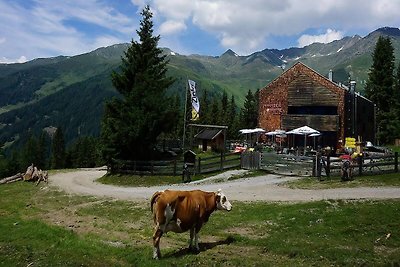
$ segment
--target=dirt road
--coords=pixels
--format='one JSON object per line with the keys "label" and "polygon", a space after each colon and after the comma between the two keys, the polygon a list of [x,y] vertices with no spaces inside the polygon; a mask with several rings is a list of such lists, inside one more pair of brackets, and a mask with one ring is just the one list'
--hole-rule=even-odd
{"label": "dirt road", "polygon": [[[400,198],[400,188],[390,187],[385,187],[371,188],[367,187],[351,188],[343,188],[316,190],[290,189],[279,185],[280,183],[291,180],[298,179],[298,177],[288,177],[269,174],[264,176],[240,179],[231,181],[225,181],[227,177],[243,170],[227,172],[221,175],[210,178],[205,181],[186,184],[181,184],[165,186],[143,187],[121,187],[101,184],[95,181],[107,172],[99,169],[81,169],[74,171],[54,174],[49,177],[50,184],[59,188],[69,193],[107,197],[124,200],[147,201],[155,191],[168,189],[185,190],[199,189],[207,191],[215,191],[221,188],[231,200],[248,201],[313,201],[329,199],[385,199]],[[211,180],[218,180],[223,182],[216,183]]]}

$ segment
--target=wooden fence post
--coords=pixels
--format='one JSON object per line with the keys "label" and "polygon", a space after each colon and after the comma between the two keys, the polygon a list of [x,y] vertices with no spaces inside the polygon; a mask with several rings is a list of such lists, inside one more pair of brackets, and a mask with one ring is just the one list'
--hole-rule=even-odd
{"label": "wooden fence post", "polygon": [[312,175],[313,177],[317,177],[316,173],[317,173],[316,169],[317,167],[316,163],[318,162],[317,157],[318,159],[318,152],[314,158],[313,157],[313,162]]}
{"label": "wooden fence post", "polygon": [[223,153],[225,152],[221,151],[220,160],[220,171],[224,170],[223,169]]}
{"label": "wooden fence post", "polygon": [[395,169],[394,167],[395,172],[398,172],[398,152],[395,152],[395,159],[394,157],[395,165]]}
{"label": "wooden fence post", "polygon": [[201,174],[201,157],[199,157],[198,160],[198,174]]}
{"label": "wooden fence post", "polygon": [[173,176],[176,176],[177,168],[177,161],[175,158],[174,163]]}
{"label": "wooden fence post", "polygon": [[330,167],[331,163],[330,159],[330,155],[327,156],[326,169],[325,167],[326,174],[329,179],[330,176]]}
{"label": "wooden fence post", "polygon": [[359,172],[359,176],[363,175],[362,174],[363,162],[363,156],[359,156],[358,158],[357,156],[357,160]]}

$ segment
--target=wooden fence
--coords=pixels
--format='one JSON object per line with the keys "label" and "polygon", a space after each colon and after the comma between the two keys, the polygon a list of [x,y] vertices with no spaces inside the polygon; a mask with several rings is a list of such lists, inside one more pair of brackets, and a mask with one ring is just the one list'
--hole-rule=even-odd
{"label": "wooden fence", "polygon": [[236,168],[241,166],[240,162],[241,154],[239,153],[226,153],[224,154],[222,153],[218,156],[216,156],[204,158],[198,157],[197,159],[197,163],[195,167],[195,173],[197,174],[208,173],[218,171],[222,171],[226,169]]}
{"label": "wooden fence", "polygon": [[242,169],[253,170],[257,170],[261,168],[261,164],[263,155],[261,152],[257,151],[246,151],[241,154],[241,167]]}
{"label": "wooden fence", "polygon": [[[365,157],[358,157],[352,162],[351,166],[352,170],[352,174],[357,176],[366,175],[370,175],[383,173],[398,172],[398,151],[393,154],[389,155],[377,155]],[[334,175],[340,175],[342,164],[342,160],[338,158],[333,159],[329,157],[322,157],[316,156],[314,160],[313,167],[313,176],[320,177],[325,176],[329,177],[333,174]]]}
{"label": "wooden fence", "polygon": [[[184,163],[182,160],[160,161],[138,161],[116,160],[114,158],[108,168],[111,173],[131,174],[138,175],[155,175],[176,176],[182,175]],[[220,155],[206,158],[197,157],[195,165],[189,165],[190,172],[194,174],[200,174],[213,172],[238,167],[240,167],[240,154],[238,153],[221,154]]]}
{"label": "wooden fence", "polygon": [[[286,175],[311,176],[322,178],[323,177],[329,177],[332,175],[341,175],[342,161],[340,158],[335,158],[319,156],[297,156],[289,154],[278,154],[274,152],[244,152],[242,158],[242,168],[249,169],[263,169],[274,173]],[[357,176],[379,174],[383,173],[398,172],[398,152],[390,155],[377,155],[365,157],[358,157],[356,161],[352,162],[352,174]]]}
{"label": "wooden fence", "polygon": [[260,159],[260,169],[269,171],[275,173],[285,175],[310,176],[312,175],[313,165],[313,158],[306,156],[298,156],[290,154],[278,154],[272,151],[273,152],[262,152]]}
{"label": "wooden fence", "polygon": [[112,173],[128,174],[143,175],[171,175],[173,176],[182,174],[183,167],[183,163],[176,160],[166,161],[139,161],[117,160],[113,159],[107,169]]}

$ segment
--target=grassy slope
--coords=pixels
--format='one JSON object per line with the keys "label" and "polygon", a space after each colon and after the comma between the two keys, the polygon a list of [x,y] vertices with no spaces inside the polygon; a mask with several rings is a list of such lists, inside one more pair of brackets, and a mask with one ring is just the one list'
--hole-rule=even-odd
{"label": "grassy slope", "polygon": [[305,266],[316,265],[320,266],[343,265],[400,265],[400,229],[398,219],[400,208],[400,201],[327,201],[297,204],[285,203],[233,203],[234,209],[231,213],[215,212],[201,232],[200,241],[201,252],[197,255],[190,254],[186,249],[188,234],[180,234],[168,233],[161,241],[163,259],[157,262],[151,259],[151,242],[152,228],[151,215],[147,204],[66,195],[47,187],[41,188],[29,183],[20,182],[0,186],[0,265],[7,266],[75,266],[79,265],[92,266],[188,266],[283,266],[296,265]]}

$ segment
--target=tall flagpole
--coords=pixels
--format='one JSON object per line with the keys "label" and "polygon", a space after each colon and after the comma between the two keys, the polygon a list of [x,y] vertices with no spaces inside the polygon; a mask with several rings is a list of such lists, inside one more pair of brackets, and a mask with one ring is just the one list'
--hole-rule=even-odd
{"label": "tall flagpole", "polygon": [[185,96],[184,113],[184,120],[183,131],[182,146],[182,150],[186,149],[185,148],[185,143],[186,127],[187,111],[187,106],[188,84],[188,79],[186,79],[185,92]]}

